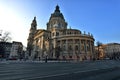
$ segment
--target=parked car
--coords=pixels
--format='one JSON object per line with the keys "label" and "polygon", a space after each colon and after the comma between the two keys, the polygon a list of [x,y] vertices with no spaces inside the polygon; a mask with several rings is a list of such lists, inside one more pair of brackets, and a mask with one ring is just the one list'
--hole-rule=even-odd
{"label": "parked car", "polygon": [[7,60],[17,60],[19,58],[15,57],[12,57]]}

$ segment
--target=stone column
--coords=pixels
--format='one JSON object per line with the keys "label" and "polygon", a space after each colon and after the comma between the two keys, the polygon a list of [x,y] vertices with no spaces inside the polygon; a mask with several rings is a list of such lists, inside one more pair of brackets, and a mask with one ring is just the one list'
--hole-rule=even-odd
{"label": "stone column", "polygon": [[65,49],[66,48],[65,50],[67,51],[67,56],[69,54],[68,51],[68,39],[66,39]]}
{"label": "stone column", "polygon": [[[78,55],[77,56],[79,56],[79,61],[80,59],[80,42],[81,42],[79,38],[78,41]],[[78,61],[78,57],[77,58]]]}
{"label": "stone column", "polygon": [[53,58],[56,58],[55,53],[56,43],[56,39],[53,39],[53,49],[54,47],[53,54]]}
{"label": "stone column", "polygon": [[82,61],[82,50],[81,49],[82,45],[81,40],[83,39],[80,39],[80,43],[78,44],[80,44],[79,49],[80,47],[80,54],[79,52],[80,56],[80,61]]}
{"label": "stone column", "polygon": [[82,53],[81,52],[81,40],[79,38],[79,53],[78,54]]}
{"label": "stone column", "polygon": [[84,44],[85,48],[85,52],[86,60],[88,58],[87,49],[87,42],[86,38]]}
{"label": "stone column", "polygon": [[62,48],[63,44],[62,46],[62,40],[60,40],[60,50],[61,48],[60,55],[60,59],[62,59],[62,56],[63,52]]}
{"label": "stone column", "polygon": [[75,48],[75,39],[72,39],[72,43],[73,47],[72,45],[73,50],[73,54],[71,55],[73,55],[73,59],[76,59]]}
{"label": "stone column", "polygon": [[90,56],[91,60],[93,58],[92,47],[91,40],[89,40],[90,42],[90,54],[91,58]]}

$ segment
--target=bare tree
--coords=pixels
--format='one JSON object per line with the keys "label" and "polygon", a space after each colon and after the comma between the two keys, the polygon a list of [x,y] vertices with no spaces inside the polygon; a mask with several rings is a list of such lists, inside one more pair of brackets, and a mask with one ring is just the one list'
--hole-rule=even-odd
{"label": "bare tree", "polygon": [[2,36],[2,33],[1,36],[0,41],[3,42],[10,42],[12,38],[10,36],[10,32],[4,32]]}

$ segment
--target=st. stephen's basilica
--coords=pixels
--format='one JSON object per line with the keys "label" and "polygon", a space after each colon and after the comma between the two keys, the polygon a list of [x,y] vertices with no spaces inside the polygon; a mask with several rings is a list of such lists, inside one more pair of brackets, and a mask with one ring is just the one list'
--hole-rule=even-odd
{"label": "st. stephen's basilica", "polygon": [[34,59],[39,60],[45,59],[46,55],[48,59],[52,59],[67,60],[79,60],[77,61],[85,60],[89,60],[93,58],[94,52],[94,40],[93,35],[89,34],[91,33],[85,34],[87,33],[83,33],[79,30],[70,28],[67,28],[67,23],[64,18],[63,14],[61,13],[58,5],[57,5],[55,10],[54,13],[52,13],[47,24],[46,30],[44,29],[37,29],[37,24],[36,17],[34,17],[33,21],[32,21],[30,30],[29,35],[27,41],[27,52],[30,59]]}

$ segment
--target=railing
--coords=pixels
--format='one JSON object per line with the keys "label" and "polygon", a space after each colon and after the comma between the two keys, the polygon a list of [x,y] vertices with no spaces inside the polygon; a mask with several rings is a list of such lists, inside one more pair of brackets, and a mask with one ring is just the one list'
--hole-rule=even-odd
{"label": "railing", "polygon": [[79,36],[92,37],[93,39],[93,36],[89,34],[64,34],[60,35],[51,37],[53,38],[57,38],[65,36]]}

